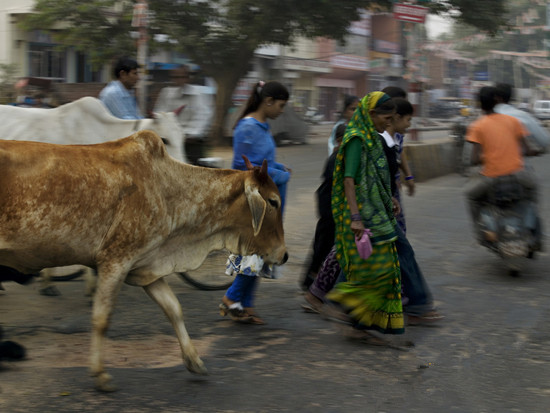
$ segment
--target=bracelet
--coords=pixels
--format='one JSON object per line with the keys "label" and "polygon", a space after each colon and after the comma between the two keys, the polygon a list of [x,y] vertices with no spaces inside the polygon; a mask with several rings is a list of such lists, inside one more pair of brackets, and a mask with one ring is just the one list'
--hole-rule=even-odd
{"label": "bracelet", "polygon": [[362,218],[360,214],[351,214],[351,220],[354,221],[362,221]]}
{"label": "bracelet", "polygon": [[414,178],[414,176],[412,175],[405,177],[405,180],[409,181],[407,180],[413,180]]}

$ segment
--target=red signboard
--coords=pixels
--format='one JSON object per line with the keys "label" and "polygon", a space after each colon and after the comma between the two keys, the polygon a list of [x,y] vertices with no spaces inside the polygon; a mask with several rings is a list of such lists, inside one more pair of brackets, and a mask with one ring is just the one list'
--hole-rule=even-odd
{"label": "red signboard", "polygon": [[395,4],[393,10],[393,15],[395,19],[409,22],[418,23],[425,23],[426,16],[428,13],[429,9],[425,7],[413,5],[403,4]]}

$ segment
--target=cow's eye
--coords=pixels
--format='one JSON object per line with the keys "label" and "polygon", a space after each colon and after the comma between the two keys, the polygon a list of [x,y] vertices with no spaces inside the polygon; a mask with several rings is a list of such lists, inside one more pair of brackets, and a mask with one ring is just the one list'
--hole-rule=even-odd
{"label": "cow's eye", "polygon": [[279,206],[279,204],[277,200],[275,199],[269,199],[268,201],[270,205],[274,207],[274,208],[278,208]]}

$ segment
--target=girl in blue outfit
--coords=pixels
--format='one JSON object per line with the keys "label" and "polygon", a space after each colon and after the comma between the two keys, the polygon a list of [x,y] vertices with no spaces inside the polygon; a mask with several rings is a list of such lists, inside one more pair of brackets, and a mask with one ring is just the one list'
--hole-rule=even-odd
{"label": "girl in blue outfit", "polygon": [[[284,212],[287,182],[290,178],[290,170],[283,165],[275,161],[275,143],[266,119],[275,119],[282,113],[289,98],[289,93],[285,86],[278,82],[272,81],[267,83],[258,82],[253,89],[245,107],[244,111],[236,125],[233,137],[233,148],[234,152],[232,169],[247,170],[243,157],[244,154],[254,166],[261,166],[264,159],[268,161],[268,173],[279,189],[281,200],[281,208]],[[255,313],[253,306],[254,294],[263,265],[263,259],[257,255],[249,256],[232,255],[228,259],[228,272],[236,274],[235,280],[224,296],[219,307],[221,315],[230,315],[235,321],[253,324],[264,324],[263,320]]]}

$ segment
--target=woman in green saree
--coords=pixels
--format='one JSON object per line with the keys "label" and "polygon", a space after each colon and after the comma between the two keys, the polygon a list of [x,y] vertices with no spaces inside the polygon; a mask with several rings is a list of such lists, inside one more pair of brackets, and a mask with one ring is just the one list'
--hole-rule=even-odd
{"label": "woman in green saree", "polygon": [[[389,96],[381,92],[372,92],[363,98],[349,123],[337,156],[333,179],[332,210],[336,228],[336,256],[347,277],[347,281],[337,284],[326,297],[341,306],[356,329],[374,344],[387,344],[366,331],[373,330],[387,334],[399,334],[404,332],[404,322],[401,300],[401,284],[399,263],[394,241],[397,237],[395,215],[399,210],[399,205],[392,197],[389,168],[379,135],[389,126],[396,107]],[[372,255],[366,260],[359,256],[354,237],[360,237],[367,228],[371,230]]]}

